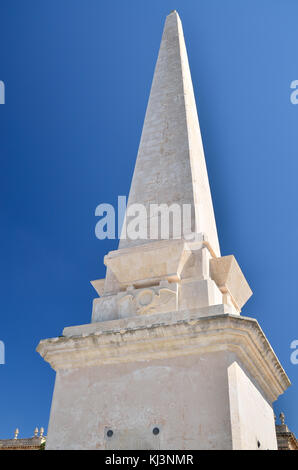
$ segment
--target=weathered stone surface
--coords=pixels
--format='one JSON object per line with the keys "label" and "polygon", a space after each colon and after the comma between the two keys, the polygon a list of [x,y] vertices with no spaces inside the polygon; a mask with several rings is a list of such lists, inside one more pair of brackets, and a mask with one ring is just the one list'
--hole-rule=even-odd
{"label": "weathered stone surface", "polygon": [[167,281],[162,281],[157,285],[136,289],[132,286],[128,287],[125,291],[121,291],[117,294],[103,297],[95,300],[93,308],[92,322],[98,322],[102,321],[128,317],[133,317],[137,315],[148,315],[156,312],[163,313],[177,310],[178,296],[178,289],[179,287],[177,283],[170,283]]}
{"label": "weathered stone surface", "polygon": [[232,446],[233,450],[253,449],[268,450],[277,450],[276,436],[274,426],[274,414],[271,406],[264,398],[262,394],[253,382],[235,360],[228,368],[229,395],[232,438]]}
{"label": "weathered stone surface", "polygon": [[217,310],[212,307],[207,317],[202,317],[202,312],[190,311],[172,313],[167,315],[143,316],[137,322],[134,318],[108,322],[98,323],[96,329],[77,327],[68,328],[64,330],[66,337],[56,338],[41,341],[38,347],[38,351],[51,365],[55,370],[95,366],[103,364],[112,364],[165,358],[191,354],[199,355],[206,352],[229,350],[236,352],[252,375],[257,381],[270,402],[274,401],[290,384],[289,380],[256,320],[225,313],[217,315]]}
{"label": "weathered stone surface", "polygon": [[[177,12],[173,12],[167,17],[162,38],[147,109],[134,173],[128,201],[128,207],[134,203],[144,204],[147,209],[147,216],[148,228],[151,222],[149,204],[177,204],[182,208],[183,204],[190,204],[192,208],[192,218],[191,229],[197,233],[205,233],[217,256],[221,255],[220,251],[207,172],[196,106],[181,22]],[[120,240],[119,248],[150,243],[154,241],[148,238],[147,240]]]}
{"label": "weathered stone surface", "polygon": [[139,246],[127,249],[123,249],[111,252],[104,259],[106,265],[112,272],[121,286],[127,286],[132,284],[143,285],[162,280],[178,280],[184,265],[191,253],[186,243],[182,240],[165,240],[152,242],[151,244]]}
{"label": "weathered stone surface", "polygon": [[[224,348],[220,351],[206,352],[196,355],[179,356],[140,362],[117,363],[112,366],[108,365],[58,370],[55,387],[48,436],[47,449],[178,449],[258,449],[258,440],[269,449],[276,449],[276,436],[270,432],[274,427],[273,411],[241,363],[237,353]],[[245,439],[235,445],[231,425],[245,426],[244,422],[235,422],[236,416],[231,415],[240,400],[247,414],[252,404],[256,399],[262,412],[253,429],[250,425],[246,431]],[[254,394],[248,402],[245,388],[239,386],[235,397],[230,392],[235,383],[229,378],[229,371],[235,362]],[[154,442],[153,430],[156,426],[160,429],[159,440]],[[113,430],[113,436],[108,440],[107,429]]]}
{"label": "weathered stone surface", "polygon": [[222,292],[229,295],[238,311],[240,311],[243,306],[251,296],[252,292],[236,260],[234,256],[231,255],[218,258],[214,258],[210,260],[210,275]]}

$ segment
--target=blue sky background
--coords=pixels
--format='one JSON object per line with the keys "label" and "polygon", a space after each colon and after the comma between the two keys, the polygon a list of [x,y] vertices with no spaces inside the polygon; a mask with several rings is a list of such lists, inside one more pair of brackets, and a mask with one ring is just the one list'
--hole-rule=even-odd
{"label": "blue sky background", "polygon": [[298,35],[298,3],[294,0],[170,0],[87,0],[0,0],[0,79],[6,83],[6,104],[0,107],[1,300],[0,337],[6,348],[6,365],[0,365],[0,438],[10,437],[18,425],[21,437],[31,436],[35,426],[47,428],[55,373],[34,350],[40,339],[59,335],[65,326],[88,323],[91,318],[92,299],[97,295],[88,281],[104,276],[103,255],[118,246],[116,240],[100,241],[95,237],[95,207],[102,202],[116,204],[118,195],[128,194],[165,17],[172,9],[177,9],[183,23],[212,191],[222,254],[235,254],[254,292],[241,314],[257,318],[292,382],[292,386],[275,404],[276,415],[283,409],[289,427],[298,434],[298,366],[290,363],[290,343],[298,337],[297,314],[297,291],[298,107],[290,103],[290,83],[298,77],[297,53]]}

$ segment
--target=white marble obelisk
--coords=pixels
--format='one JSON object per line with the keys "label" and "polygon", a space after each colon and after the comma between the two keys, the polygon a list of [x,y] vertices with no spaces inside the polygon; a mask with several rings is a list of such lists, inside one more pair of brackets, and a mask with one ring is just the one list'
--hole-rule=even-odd
{"label": "white marble obelisk", "polygon": [[[166,20],[148,105],[128,203],[127,219],[122,233],[129,236],[129,210],[135,204],[141,204],[149,210],[152,204],[187,205],[192,208],[190,230],[177,238],[175,222],[167,239],[145,237],[141,239],[122,238],[118,250],[108,253],[104,260],[107,267],[106,278],[91,282],[99,295],[94,301],[91,324],[64,328],[62,337],[42,340],[37,349],[42,356],[57,372],[47,439],[47,449],[277,449],[272,403],[291,383],[256,320],[240,316],[241,309],[251,295],[251,290],[233,255],[221,257],[197,113],[181,23],[177,12],[172,12]],[[160,217],[158,213],[145,216],[147,225]]]}

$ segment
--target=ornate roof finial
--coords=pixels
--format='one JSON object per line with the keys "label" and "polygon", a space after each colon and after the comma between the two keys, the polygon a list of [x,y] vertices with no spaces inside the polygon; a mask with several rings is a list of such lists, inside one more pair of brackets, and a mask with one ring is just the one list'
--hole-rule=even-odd
{"label": "ornate roof finial", "polygon": [[14,433],[14,439],[18,439],[19,430],[17,427]]}
{"label": "ornate roof finial", "polygon": [[36,427],[34,431],[34,437],[37,437],[38,435],[38,428]]}
{"label": "ornate roof finial", "polygon": [[43,437],[44,432],[44,428],[42,426],[40,429],[40,437]]}
{"label": "ornate roof finial", "polygon": [[285,416],[283,412],[281,412],[279,416],[280,418],[281,424],[284,425],[285,425]]}

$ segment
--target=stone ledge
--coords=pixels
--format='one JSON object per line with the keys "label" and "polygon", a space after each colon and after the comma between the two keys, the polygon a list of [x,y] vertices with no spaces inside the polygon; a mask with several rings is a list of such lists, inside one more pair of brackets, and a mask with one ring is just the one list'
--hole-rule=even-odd
{"label": "stone ledge", "polygon": [[80,336],[62,337],[43,340],[39,343],[37,350],[46,361],[56,370],[95,366],[107,364],[143,361],[184,355],[223,351],[233,351],[257,382],[270,402],[275,401],[279,395],[289,387],[290,382],[286,374],[259,325],[255,319],[228,314],[222,314],[204,317],[193,313],[188,316],[184,315],[177,315],[170,321],[165,319],[162,323],[159,315],[159,323],[146,324],[130,328],[121,328],[121,321],[105,322],[110,324],[109,329],[101,323],[97,330],[89,334],[86,332]]}
{"label": "stone ledge", "polygon": [[185,320],[189,321],[191,318],[195,318],[211,316],[223,314],[233,313],[234,311],[232,307],[224,304],[219,304],[217,305],[180,311],[162,313],[157,313],[146,315],[138,315],[121,319],[110,320],[91,323],[76,326],[72,326],[64,328],[62,335],[67,337],[93,334],[97,332],[113,332],[125,330],[134,330],[142,328],[146,328],[154,326],[158,326],[166,324],[170,324]]}

